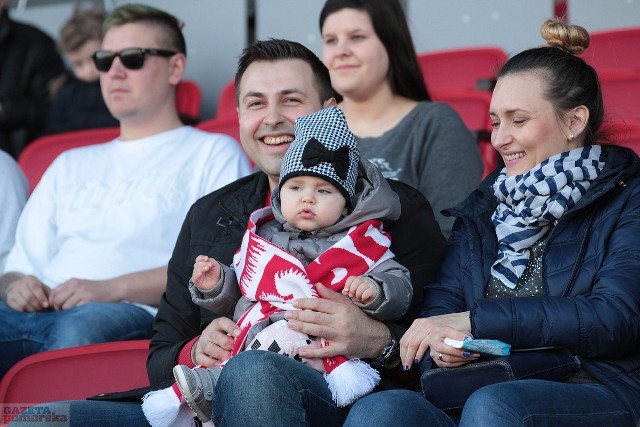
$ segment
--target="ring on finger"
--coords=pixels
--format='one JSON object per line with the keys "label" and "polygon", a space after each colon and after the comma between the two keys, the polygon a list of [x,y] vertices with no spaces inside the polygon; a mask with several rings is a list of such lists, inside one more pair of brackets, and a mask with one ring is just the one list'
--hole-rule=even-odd
{"label": "ring on finger", "polygon": [[438,358],[439,361],[444,361],[443,358],[443,354],[441,353],[439,353],[437,358]]}

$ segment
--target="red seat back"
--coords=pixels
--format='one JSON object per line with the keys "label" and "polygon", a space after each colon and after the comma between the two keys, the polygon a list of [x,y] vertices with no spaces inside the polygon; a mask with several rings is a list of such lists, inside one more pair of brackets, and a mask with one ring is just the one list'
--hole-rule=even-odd
{"label": "red seat back", "polygon": [[12,403],[27,404],[37,404],[47,402],[65,400],[81,400],[102,392],[124,391],[149,385],[146,368],[149,340],[133,340],[89,345],[45,352],[32,355],[20,361],[5,374],[0,383],[0,403],[7,405]]}
{"label": "red seat back", "polygon": [[215,118],[223,118],[237,115],[237,104],[235,90],[234,81],[232,80],[225,85],[222,90],[219,97],[217,105],[216,113]]}
{"label": "red seat back", "polygon": [[612,71],[600,73],[601,88],[605,107],[605,114],[607,120],[614,121],[640,121],[640,71]]}
{"label": "red seat back", "polygon": [[200,121],[202,97],[201,88],[196,82],[188,80],[183,80],[177,85],[176,92],[176,105],[178,113],[182,119],[187,124],[194,124]]}
{"label": "red seat back", "polygon": [[479,47],[475,48],[454,49],[435,52],[425,52],[418,55],[418,59],[428,90],[459,89],[481,89],[490,90],[498,72],[506,60],[506,52],[498,47]]}
{"label": "red seat back", "polygon": [[26,146],[19,156],[18,162],[22,170],[25,174],[29,183],[29,191],[32,192],[45,171],[57,156],[68,149],[109,141],[118,136],[120,132],[119,127],[112,127],[108,128],[102,128],[74,131],[44,136],[36,139]]}
{"label": "red seat back", "polygon": [[582,57],[600,73],[605,71],[620,70],[633,70],[640,71],[640,54],[638,54],[640,49],[640,27],[634,27],[632,28],[620,29],[596,32],[590,33],[590,43],[588,49],[583,53]]}

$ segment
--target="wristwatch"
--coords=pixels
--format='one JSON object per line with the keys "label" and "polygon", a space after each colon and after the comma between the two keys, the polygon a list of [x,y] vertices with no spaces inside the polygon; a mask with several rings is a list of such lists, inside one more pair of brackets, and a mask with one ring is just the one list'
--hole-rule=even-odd
{"label": "wristwatch", "polygon": [[400,361],[400,353],[399,344],[397,340],[393,339],[388,345],[384,347],[378,356],[374,359],[370,361],[371,366],[380,369],[391,369],[399,365]]}

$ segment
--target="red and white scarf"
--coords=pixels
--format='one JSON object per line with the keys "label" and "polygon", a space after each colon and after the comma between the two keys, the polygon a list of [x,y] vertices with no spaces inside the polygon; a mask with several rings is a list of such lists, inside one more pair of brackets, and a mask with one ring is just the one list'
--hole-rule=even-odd
{"label": "red and white scarf", "polygon": [[[388,233],[382,231],[382,223],[378,220],[369,220],[351,228],[346,235],[305,267],[297,258],[281,248],[258,235],[256,231],[259,226],[274,219],[271,208],[267,206],[252,213],[240,249],[236,252],[233,262],[241,292],[248,299],[257,303],[237,321],[242,333],[235,340],[232,357],[244,349],[248,333],[252,326],[266,320],[274,313],[296,309],[290,304],[293,299],[318,297],[314,284],[318,282],[337,292],[341,292],[348,277],[363,275],[383,262],[394,257],[389,248],[391,242]],[[328,375],[338,366],[348,360],[343,355],[322,360]],[[331,344],[322,338],[321,343],[323,347]]]}

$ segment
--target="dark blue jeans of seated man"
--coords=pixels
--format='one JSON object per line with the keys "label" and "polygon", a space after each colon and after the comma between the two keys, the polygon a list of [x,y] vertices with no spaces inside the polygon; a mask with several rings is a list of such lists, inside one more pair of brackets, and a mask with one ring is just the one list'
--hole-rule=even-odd
{"label": "dark blue jeans of seated man", "polygon": [[216,426],[241,427],[269,425],[278,426],[319,426],[324,427],[341,426],[348,413],[348,409],[338,408],[334,403],[326,381],[321,373],[300,362],[276,353],[265,351],[245,351],[230,359],[222,371],[216,387],[213,402],[213,421]]}
{"label": "dark blue jeans of seated man", "polygon": [[16,363],[29,355],[45,351],[96,343],[143,338],[148,335],[154,316],[142,307],[127,303],[91,303],[78,306],[68,310],[54,311],[50,310],[34,313],[13,310],[4,302],[0,302],[0,378]]}

